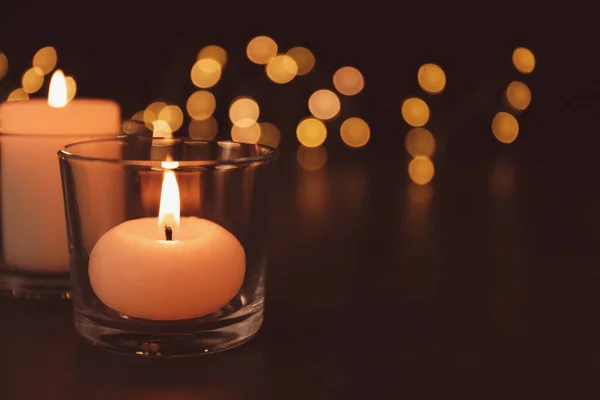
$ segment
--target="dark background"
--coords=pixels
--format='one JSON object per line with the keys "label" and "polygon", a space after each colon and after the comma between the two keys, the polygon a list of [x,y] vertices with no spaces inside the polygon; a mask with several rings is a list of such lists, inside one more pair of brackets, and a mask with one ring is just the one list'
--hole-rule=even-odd
{"label": "dark background", "polygon": [[[278,183],[273,215],[265,325],[255,340],[230,352],[197,360],[153,360],[107,355],[79,340],[71,325],[70,304],[0,299],[0,399],[182,399],[307,398],[598,399],[598,283],[597,228],[600,217],[594,140],[597,76],[578,56],[585,45],[555,39],[571,28],[564,19],[553,20],[538,2],[508,1],[449,2],[216,2],[78,3],[74,5],[4,1],[0,11],[0,47],[9,58],[9,73],[0,83],[0,97],[14,90],[36,51],[47,44],[57,47],[60,68],[77,79],[79,97],[108,97],[119,101],[127,118],[157,99],[183,107],[193,88],[188,73],[200,48],[215,43],[228,50],[229,60],[222,79],[214,88],[221,139],[229,137],[228,104],[240,94],[255,96],[261,107],[261,120],[273,122],[282,130]],[[363,92],[342,102],[342,115],[328,125],[328,165],[316,173],[307,173],[296,164],[295,124],[308,113],[306,103],[313,90],[331,86],[332,72],[347,64],[361,69],[367,82]],[[399,112],[404,97],[421,96],[431,105],[432,117],[428,126],[438,141],[434,182],[418,189],[407,178],[404,136],[408,129]],[[261,33],[276,39],[282,51],[300,44],[312,50],[318,60],[316,70],[283,86],[269,82],[262,67],[250,63],[244,54],[247,41]],[[494,113],[507,110],[502,95],[511,80],[523,80],[534,94],[530,107],[518,116],[521,129],[518,139],[510,145],[500,144],[490,130]],[[339,123],[347,116],[363,116],[371,126],[371,140],[364,149],[349,149],[339,139]],[[429,61],[443,66],[449,81],[443,94],[431,97],[421,92],[416,80],[417,67]],[[531,75],[518,74],[510,59],[516,46],[530,47],[538,61]]]}

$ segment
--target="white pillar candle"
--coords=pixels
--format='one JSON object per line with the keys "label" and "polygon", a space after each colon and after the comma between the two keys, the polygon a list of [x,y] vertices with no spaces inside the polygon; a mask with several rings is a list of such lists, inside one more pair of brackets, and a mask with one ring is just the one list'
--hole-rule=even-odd
{"label": "white pillar candle", "polygon": [[120,130],[120,109],[117,103],[108,100],[92,99],[77,99],[67,103],[65,78],[60,70],[52,76],[48,100],[38,99],[21,102],[7,102],[0,105],[0,131],[2,135],[1,161],[2,189],[2,239],[4,262],[6,267],[40,273],[66,273],[69,268],[67,238],[60,173],[57,152],[67,144],[94,138],[117,136]]}
{"label": "white pillar candle", "polygon": [[[180,207],[179,190],[174,171],[168,169],[164,174],[158,218],[144,218],[127,221],[107,231],[96,244],[90,255],[88,271],[92,288],[100,300],[108,307],[130,317],[152,320],[183,320],[201,317],[219,310],[234,298],[243,284],[245,272],[245,251],[234,235],[216,223],[195,217],[180,218]],[[176,168],[177,162],[165,163],[164,168]]]}

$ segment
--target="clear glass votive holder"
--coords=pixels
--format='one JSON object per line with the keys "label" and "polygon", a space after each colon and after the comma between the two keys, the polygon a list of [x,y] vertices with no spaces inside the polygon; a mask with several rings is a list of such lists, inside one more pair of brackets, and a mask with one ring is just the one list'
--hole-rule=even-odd
{"label": "clear glass votive holder", "polygon": [[72,143],[59,152],[69,244],[75,325],[80,334],[95,345],[110,351],[151,356],[185,356],[222,351],[244,343],[256,334],[262,324],[267,256],[267,236],[274,165],[279,152],[271,147],[223,141],[201,141],[190,139],[154,139],[140,134],[111,139]]}

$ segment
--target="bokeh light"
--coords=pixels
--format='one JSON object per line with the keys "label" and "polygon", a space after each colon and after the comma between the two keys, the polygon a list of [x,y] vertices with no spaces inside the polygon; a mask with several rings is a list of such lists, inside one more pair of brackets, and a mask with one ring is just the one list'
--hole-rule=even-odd
{"label": "bokeh light", "polygon": [[249,59],[253,62],[257,64],[266,64],[277,55],[278,50],[278,46],[276,42],[271,38],[267,36],[257,36],[250,41],[247,46],[246,52]]}
{"label": "bokeh light", "polygon": [[29,69],[23,74],[22,81],[22,87],[24,91],[30,94],[37,92],[43,85],[44,80],[44,76],[41,69],[34,67]]}
{"label": "bokeh light", "polygon": [[183,122],[184,116],[182,111],[180,107],[176,105],[168,105],[161,110],[158,115],[158,119],[166,122],[169,126],[172,132],[174,132],[181,128]]}
{"label": "bokeh light", "polygon": [[506,112],[499,112],[494,116],[492,123],[492,130],[495,136],[500,142],[505,143],[511,143],[515,141],[518,135],[519,131],[519,126],[518,122],[514,116]]}
{"label": "bokeh light", "polygon": [[135,114],[134,112],[133,116],[129,119],[139,121],[144,121],[144,116],[145,110],[140,110],[142,111],[137,111]]}
{"label": "bokeh light", "polygon": [[334,73],[333,80],[334,85],[337,91],[344,95],[348,96],[352,96],[358,94],[363,90],[364,86],[364,78],[362,74],[359,70],[353,67],[347,66],[339,69]]}
{"label": "bokeh light", "polygon": [[349,146],[356,148],[361,147],[367,144],[370,138],[370,128],[366,121],[360,118],[356,117],[352,117],[345,120],[342,124],[340,130],[341,137],[344,143]]}
{"label": "bokeh light", "polygon": [[428,121],[430,116],[430,111],[428,106],[426,102],[419,98],[409,98],[404,101],[401,108],[402,115],[405,121],[410,125],[414,127],[421,127],[425,125]]}
{"label": "bokeh light", "polygon": [[307,147],[317,147],[324,143],[327,136],[327,129],[324,123],[318,119],[312,118],[306,118],[299,123],[296,130],[297,138],[301,144]]}
{"label": "bokeh light", "polygon": [[259,123],[260,129],[260,137],[258,143],[267,145],[272,147],[277,148],[280,142],[281,136],[280,132],[276,125],[272,123],[266,122]]}
{"label": "bokeh light", "polygon": [[506,97],[508,101],[511,106],[518,110],[524,110],[530,105],[532,96],[531,92],[529,88],[525,83],[518,81],[513,81],[508,85],[506,92]]}
{"label": "bokeh light", "polygon": [[324,120],[328,120],[333,118],[340,112],[341,106],[338,96],[330,90],[322,89],[313,93],[310,97],[308,103],[309,110],[314,117]]}
{"label": "bokeh light", "polygon": [[407,152],[413,157],[423,156],[424,157],[432,157],[435,151],[436,144],[434,136],[425,128],[412,128],[407,134],[405,138],[405,144]]}
{"label": "bokeh light", "polygon": [[409,176],[411,180],[415,183],[419,185],[424,185],[430,182],[433,178],[435,170],[433,162],[427,157],[418,156],[412,159],[409,164],[408,169]]}
{"label": "bokeh light", "polygon": [[29,95],[21,88],[19,88],[14,90],[7,96],[7,101],[25,101],[29,100]]}
{"label": "bokeh light", "polygon": [[218,124],[213,116],[203,120],[192,120],[189,125],[189,134],[192,139],[203,140],[212,140],[216,137],[218,130]]}
{"label": "bokeh light", "polygon": [[46,75],[52,71],[55,67],[57,63],[57,53],[54,47],[48,46],[42,48],[35,53],[33,60],[33,67],[40,69],[43,75]]}
{"label": "bokeh light", "polygon": [[308,74],[314,67],[316,61],[314,56],[312,52],[308,49],[304,47],[295,47],[290,49],[286,54],[292,58],[296,62],[298,69],[296,74],[300,76]]}
{"label": "bokeh light", "polygon": [[513,64],[519,72],[529,74],[535,69],[536,61],[535,57],[532,51],[524,47],[518,47],[513,51],[512,58]]}
{"label": "bokeh light", "polygon": [[223,48],[217,45],[209,45],[200,50],[197,57],[197,60],[204,59],[211,59],[215,61],[220,64],[221,70],[225,67],[228,58],[227,51]]}
{"label": "bokeh light", "polygon": [[0,80],[5,76],[8,70],[8,60],[6,55],[2,52],[0,52]]}
{"label": "bokeh light", "polygon": [[233,125],[231,129],[231,136],[233,141],[236,142],[253,144],[257,143],[260,137],[261,133],[261,129],[258,123],[255,123],[249,126],[243,127]]}
{"label": "bokeh light", "polygon": [[432,94],[437,94],[441,93],[444,89],[446,84],[446,76],[444,70],[439,66],[435,64],[428,63],[421,66],[418,71],[417,75],[417,79],[420,86],[425,92]]}
{"label": "bokeh light", "polygon": [[289,82],[294,79],[297,74],[298,70],[298,66],[295,60],[291,57],[287,55],[279,55],[270,60],[266,67],[266,73],[269,78],[275,83],[284,84]]}
{"label": "bokeh light", "polygon": [[260,109],[258,103],[252,99],[247,97],[243,97],[236,100],[230,105],[229,114],[230,119],[233,124],[242,128],[249,127],[257,122],[260,113]]}
{"label": "bokeh light", "polygon": [[213,94],[208,91],[201,90],[191,94],[186,103],[186,109],[191,118],[198,120],[203,120],[209,118],[214,113],[216,106],[216,100]]}
{"label": "bokeh light", "polygon": [[154,138],[171,138],[172,136],[172,131],[169,125],[165,120],[159,120],[161,119],[153,121],[152,126],[153,135],[151,136]]}
{"label": "bokeh light", "polygon": [[297,161],[303,169],[313,172],[319,170],[326,164],[327,160],[327,153],[326,149],[322,146],[314,147],[308,147],[301,145],[297,151]]}
{"label": "bokeh light", "polygon": [[196,61],[191,70],[191,79],[194,85],[200,88],[209,88],[215,85],[220,79],[222,70],[220,63],[210,58],[204,58]]}
{"label": "bokeh light", "polygon": [[77,90],[77,85],[75,79],[71,76],[66,76],[65,79],[66,84],[67,88],[67,102],[70,102],[75,97]]}

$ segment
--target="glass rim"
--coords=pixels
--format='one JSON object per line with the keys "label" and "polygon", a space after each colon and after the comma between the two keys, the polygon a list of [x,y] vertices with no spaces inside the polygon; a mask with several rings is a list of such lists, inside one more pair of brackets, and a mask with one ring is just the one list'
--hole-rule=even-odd
{"label": "glass rim", "polygon": [[130,166],[157,167],[161,168],[163,162],[168,161],[178,162],[178,167],[199,167],[222,166],[242,166],[257,163],[262,164],[275,161],[279,154],[278,149],[264,144],[258,144],[241,143],[228,140],[202,140],[190,138],[162,138],[138,137],[136,139],[162,142],[166,144],[171,144],[175,142],[210,143],[214,143],[223,147],[221,144],[241,146],[249,146],[258,147],[269,151],[265,154],[249,157],[239,157],[226,160],[199,160],[195,161],[175,160],[157,160],[135,159],[130,160],[117,158],[107,158],[86,156],[70,152],[69,149],[75,146],[82,146],[92,145],[101,142],[116,142],[127,143],[127,138],[133,138],[133,135],[121,135],[116,137],[87,140],[71,143],[66,145],[57,152],[59,158],[65,160],[72,160],[92,162],[97,162]]}

